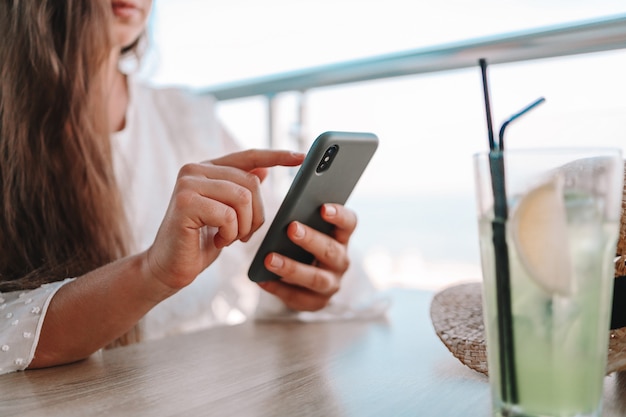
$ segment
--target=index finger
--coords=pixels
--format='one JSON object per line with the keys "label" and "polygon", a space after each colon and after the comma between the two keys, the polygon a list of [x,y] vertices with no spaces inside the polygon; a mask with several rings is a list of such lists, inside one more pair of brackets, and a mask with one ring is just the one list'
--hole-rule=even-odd
{"label": "index finger", "polygon": [[301,164],[305,156],[303,153],[283,150],[271,150],[252,149],[230,154],[210,161],[215,165],[234,167],[246,171],[251,171],[258,168],[264,168],[276,166],[296,166]]}

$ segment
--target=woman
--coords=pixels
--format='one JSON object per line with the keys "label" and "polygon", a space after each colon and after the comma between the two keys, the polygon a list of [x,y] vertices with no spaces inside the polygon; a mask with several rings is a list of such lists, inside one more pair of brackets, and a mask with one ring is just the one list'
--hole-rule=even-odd
{"label": "woman", "polygon": [[[62,364],[80,360],[107,345],[125,344],[239,320],[249,315],[247,298],[256,296],[253,285],[243,277],[264,223],[262,182],[271,166],[298,166],[304,155],[285,151],[261,150],[240,151],[215,119],[211,100],[176,89],[155,90],[141,85],[117,69],[122,52],[133,49],[144,30],[151,6],[151,0],[111,1],[45,0],[27,3],[15,0],[0,4],[0,76],[0,183],[2,187],[0,228],[0,373]],[[282,281],[259,284],[276,302],[261,303],[265,314],[291,315],[295,311],[318,311],[319,317],[336,317],[372,294],[368,283],[342,279],[349,267],[347,244],[356,226],[356,214],[341,205],[327,204],[322,207],[322,218],[336,226],[332,238],[295,222],[288,229],[289,238],[316,256],[315,265],[304,265],[271,253],[266,260],[266,267],[282,277]]]}

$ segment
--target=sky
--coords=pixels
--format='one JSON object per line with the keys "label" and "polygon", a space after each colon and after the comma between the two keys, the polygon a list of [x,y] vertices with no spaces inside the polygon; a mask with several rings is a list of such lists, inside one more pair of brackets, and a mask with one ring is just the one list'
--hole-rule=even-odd
{"label": "sky", "polygon": [[154,20],[155,40],[159,49],[159,66],[154,78],[160,82],[179,82],[202,86],[356,58],[442,44],[455,41],[613,15],[626,13],[626,3],[622,0],[478,0],[470,2],[463,0],[430,1],[418,0],[259,0],[155,0]]}

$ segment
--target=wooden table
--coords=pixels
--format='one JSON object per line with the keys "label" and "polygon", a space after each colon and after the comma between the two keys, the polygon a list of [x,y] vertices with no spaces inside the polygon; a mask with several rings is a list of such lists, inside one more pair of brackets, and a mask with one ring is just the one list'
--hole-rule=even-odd
{"label": "wooden table", "polygon": [[[488,417],[491,411],[487,378],[467,368],[451,355],[435,335],[429,316],[429,306],[433,293],[413,290],[393,290],[393,307],[387,320],[306,324],[298,323],[249,323],[106,351],[80,363],[54,368],[22,372],[0,376],[0,416],[80,416],[99,415],[128,416],[321,416],[326,417],[353,416]],[[626,376],[620,374],[606,377],[604,416],[626,416]]]}

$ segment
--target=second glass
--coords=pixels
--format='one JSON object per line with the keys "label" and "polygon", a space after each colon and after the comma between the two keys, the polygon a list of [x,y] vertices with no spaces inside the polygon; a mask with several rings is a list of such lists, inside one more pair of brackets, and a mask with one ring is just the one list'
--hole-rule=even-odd
{"label": "second glass", "polygon": [[[483,292],[489,375],[495,416],[552,416],[565,417],[600,416],[603,384],[606,367],[615,251],[619,232],[624,166],[619,149],[571,149],[567,150],[533,150],[503,151],[502,156],[508,213],[504,220],[505,230],[503,242],[494,237],[494,225],[503,220],[494,218],[494,200],[489,153],[474,155],[479,221],[479,230],[483,278]],[[496,277],[497,257],[506,258],[508,273]],[[507,292],[503,294],[497,280],[507,280]],[[503,354],[510,357],[508,369],[503,372]],[[501,332],[505,314],[510,325]]]}

